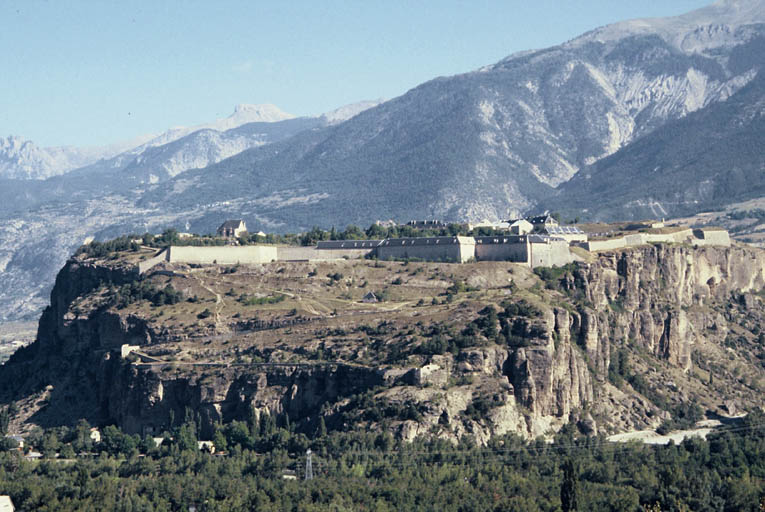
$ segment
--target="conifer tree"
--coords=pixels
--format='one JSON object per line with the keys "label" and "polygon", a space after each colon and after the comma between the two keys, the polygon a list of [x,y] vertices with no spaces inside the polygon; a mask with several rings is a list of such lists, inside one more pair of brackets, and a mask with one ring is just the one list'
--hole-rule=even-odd
{"label": "conifer tree", "polygon": [[579,492],[578,487],[578,479],[577,470],[572,459],[570,458],[563,464],[563,473],[564,471],[563,481],[561,485],[561,505],[563,512],[572,512],[578,510],[578,496]]}

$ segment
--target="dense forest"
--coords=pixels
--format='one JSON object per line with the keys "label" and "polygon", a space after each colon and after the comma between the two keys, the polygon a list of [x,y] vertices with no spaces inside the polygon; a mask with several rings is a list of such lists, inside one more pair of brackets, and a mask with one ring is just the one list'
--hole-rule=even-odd
{"label": "dense forest", "polygon": [[[397,443],[389,434],[370,432],[328,432],[321,422],[312,437],[294,432],[288,418],[256,417],[220,427],[214,437],[218,453],[198,451],[194,415],[190,412],[157,448],[153,438],[126,435],[114,427],[103,428],[101,442],[92,443],[88,424],[36,432],[26,440],[43,452],[40,460],[28,460],[8,442],[0,456],[0,494],[10,495],[18,510],[186,511],[190,505],[204,511],[224,510],[297,511],[329,510],[552,511],[560,510],[661,511],[762,511],[765,507],[765,415],[758,412],[709,436],[707,440],[695,439],[665,446],[608,443],[603,437],[574,437],[575,427],[562,429],[551,444],[540,440],[529,443],[513,435],[494,437],[488,446],[478,447],[467,438],[457,445],[438,440],[418,440],[410,444]],[[306,452],[310,447],[313,480],[306,480]]]}

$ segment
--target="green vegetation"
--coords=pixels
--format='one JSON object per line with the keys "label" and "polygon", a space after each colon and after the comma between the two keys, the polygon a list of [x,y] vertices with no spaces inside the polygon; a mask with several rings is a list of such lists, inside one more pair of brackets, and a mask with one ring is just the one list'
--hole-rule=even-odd
{"label": "green vegetation", "polygon": [[283,294],[278,294],[267,296],[260,297],[248,296],[244,294],[239,297],[238,301],[243,304],[247,306],[260,305],[272,304],[276,304],[284,301],[287,297]]}
{"label": "green vegetation", "polygon": [[112,289],[107,301],[109,306],[114,306],[121,309],[126,307],[131,304],[147,300],[155,306],[170,305],[183,301],[183,294],[168,285],[160,289],[145,281],[134,281]]}
{"label": "green vegetation", "polygon": [[[759,511],[765,495],[765,416],[754,412],[739,425],[709,436],[707,441],[696,439],[666,446],[608,444],[603,438],[573,438],[568,427],[557,436],[554,444],[524,441],[513,435],[497,436],[485,447],[475,446],[467,439],[456,445],[437,439],[401,443],[382,432],[328,433],[324,421],[317,421],[314,436],[294,433],[288,417],[255,416],[217,429],[212,438],[222,457],[197,450],[198,435],[194,413],[187,413],[187,419],[165,434],[160,448],[150,438],[124,434],[112,425],[103,429],[101,443],[92,443],[85,421],[72,429],[52,429],[27,438],[46,455],[42,462],[24,460],[16,450],[0,453],[0,494],[10,495],[18,510],[60,511],[81,510],[187,510],[191,504],[207,511],[429,510],[498,511],[612,510],[617,511],[672,510]],[[416,409],[388,403],[378,409],[380,417],[418,416]],[[303,481],[306,449],[312,449],[314,480]],[[286,468],[296,472],[299,480],[282,480]],[[52,458],[58,456],[93,453],[66,461]],[[476,411],[495,404],[472,404]]]}
{"label": "green vegetation", "polygon": [[140,247],[134,240],[136,239],[131,235],[127,235],[109,241],[103,242],[94,241],[89,244],[81,246],[74,255],[83,255],[92,258],[103,258],[109,256],[112,252],[138,251]]}

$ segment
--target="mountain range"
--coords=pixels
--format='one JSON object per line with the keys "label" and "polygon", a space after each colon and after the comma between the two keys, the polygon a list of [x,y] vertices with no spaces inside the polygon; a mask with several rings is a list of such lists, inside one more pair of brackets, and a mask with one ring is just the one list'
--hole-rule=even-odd
{"label": "mountain range", "polygon": [[457,76],[435,78],[389,101],[370,102],[311,118],[293,118],[273,107],[239,107],[230,119],[204,126],[172,130],[120,152],[104,152],[78,161],[73,155],[56,161],[54,150],[36,148],[17,139],[0,145],[0,271],[0,320],[38,314],[55,274],[71,251],[88,237],[104,238],[127,232],[157,231],[169,227],[200,232],[211,232],[225,217],[244,218],[251,229],[282,232],[353,223],[365,226],[377,219],[437,218],[449,221],[495,219],[552,209],[583,218],[602,219],[684,215],[763,195],[763,116],[765,112],[761,74],[765,47],[765,3],[757,0],[725,0],[678,17],[627,21],[603,27],[552,48],[515,53],[495,64]]}

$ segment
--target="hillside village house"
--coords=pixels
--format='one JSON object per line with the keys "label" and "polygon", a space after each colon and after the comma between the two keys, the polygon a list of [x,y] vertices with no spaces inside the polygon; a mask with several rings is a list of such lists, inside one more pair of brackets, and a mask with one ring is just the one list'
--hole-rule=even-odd
{"label": "hillside village house", "polygon": [[217,232],[218,236],[230,238],[235,238],[246,232],[247,228],[245,222],[242,220],[227,220],[218,228]]}

